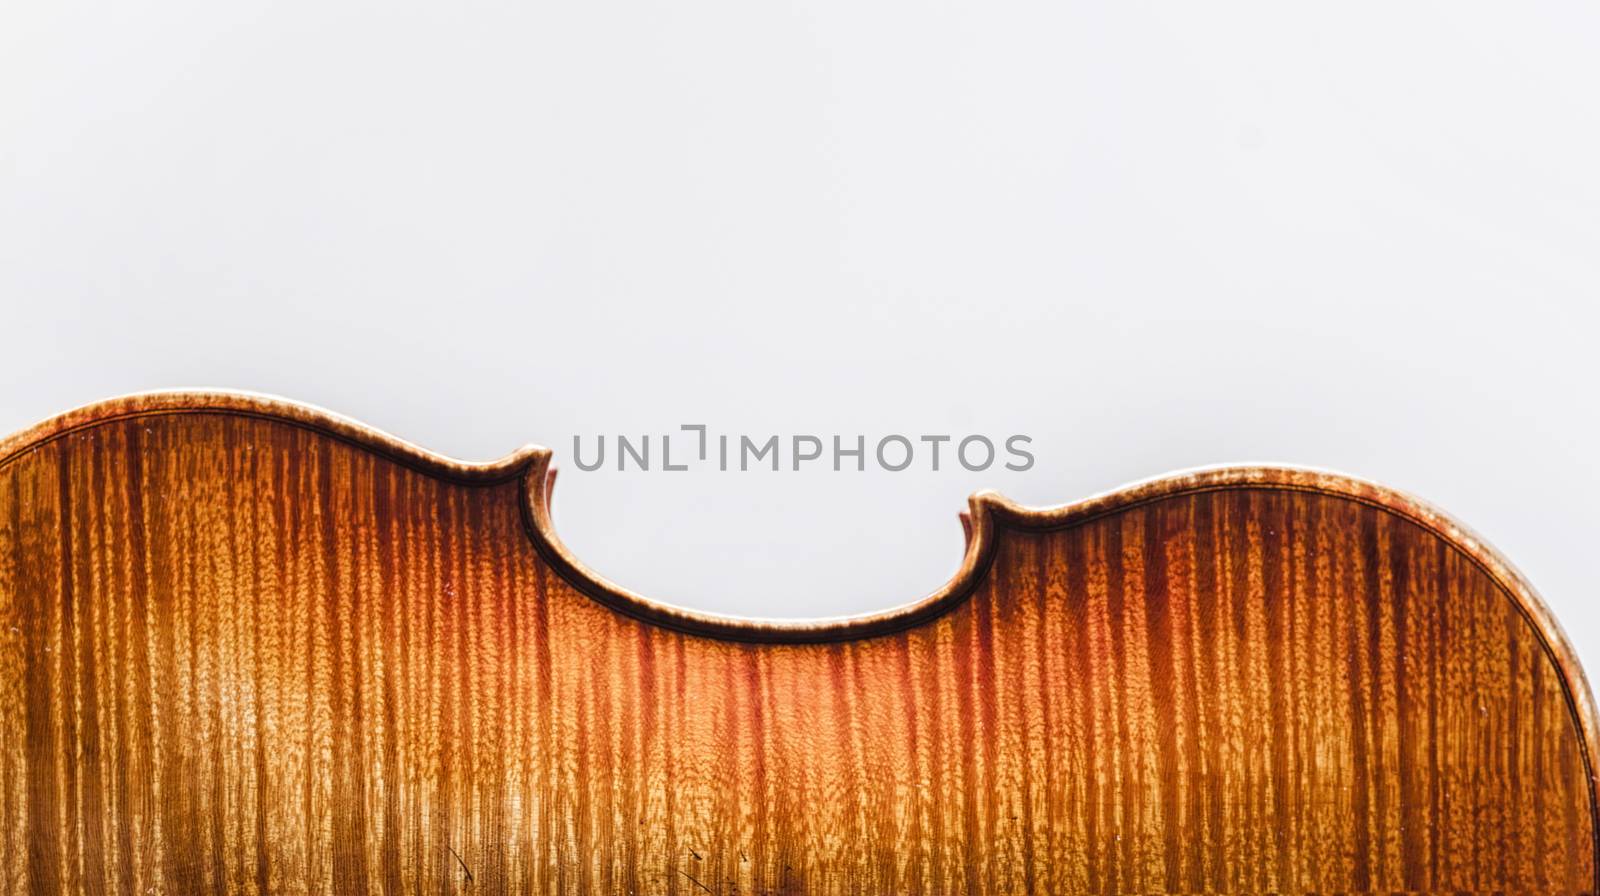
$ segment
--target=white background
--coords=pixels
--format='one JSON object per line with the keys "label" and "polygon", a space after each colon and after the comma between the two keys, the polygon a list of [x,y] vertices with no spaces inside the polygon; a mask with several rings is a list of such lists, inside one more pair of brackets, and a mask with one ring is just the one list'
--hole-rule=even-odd
{"label": "white background", "polygon": [[270,392],[326,406],[450,455],[485,460],[533,440],[569,457],[573,435],[661,433],[692,422],[735,434],[1029,433],[1039,462],[1030,473],[579,473],[569,461],[556,498],[557,525],[570,547],[601,573],[649,595],[706,610],[781,617],[852,613],[903,603],[942,584],[962,553],[956,515],[969,491],[990,486],[1026,503],[1059,503],[1175,468],[1229,461],[1293,461],[1365,475],[1429,498],[1487,536],[1531,576],[1592,668],[1600,668],[1596,386],[1600,243],[1600,9],[1593,3],[1118,4],[857,2],[313,3],[63,3],[0,6],[0,429],[10,431],[87,400],[156,387],[221,386]]}

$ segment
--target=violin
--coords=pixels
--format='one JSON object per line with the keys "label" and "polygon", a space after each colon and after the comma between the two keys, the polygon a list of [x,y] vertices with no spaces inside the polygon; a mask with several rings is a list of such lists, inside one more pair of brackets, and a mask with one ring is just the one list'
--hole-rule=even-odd
{"label": "violin", "polygon": [[986,894],[1278,892],[1597,893],[1597,712],[1574,652],[1534,590],[1498,553],[1447,515],[1401,492],[1339,474],[1284,467],[1222,467],[1161,477],[1061,507],[1025,508],[987,491],[970,499],[964,561],[947,585],[913,604],[837,622],[761,622],[696,613],[629,592],[591,571],[558,540],[550,514],[551,452],[530,446],[491,463],[459,463],[314,407],[238,393],[149,393],[76,409],[0,442],[0,894]]}

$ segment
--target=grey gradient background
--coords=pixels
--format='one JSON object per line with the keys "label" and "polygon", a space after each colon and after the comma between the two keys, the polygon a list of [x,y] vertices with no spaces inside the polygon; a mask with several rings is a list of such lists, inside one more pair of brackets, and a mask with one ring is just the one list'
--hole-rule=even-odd
{"label": "grey gradient background", "polygon": [[643,593],[705,610],[788,617],[862,612],[912,600],[946,580],[962,553],[956,514],[970,491],[991,486],[1024,503],[1059,503],[1172,469],[1229,461],[1293,461],[1361,474],[1429,498],[1489,537],[1540,587],[1591,668],[1600,668],[1595,383],[1600,261],[1600,7],[1585,3],[1235,4],[795,2],[580,3],[174,2],[61,2],[0,5],[0,428],[9,431],[94,398],[165,386],[255,389],[320,404],[450,455],[487,460],[531,440],[569,454],[573,434],[660,433],[696,421],[730,433],[1030,433],[1039,462],[1029,473],[580,473],[567,462],[555,505],[561,535],[596,570]]}

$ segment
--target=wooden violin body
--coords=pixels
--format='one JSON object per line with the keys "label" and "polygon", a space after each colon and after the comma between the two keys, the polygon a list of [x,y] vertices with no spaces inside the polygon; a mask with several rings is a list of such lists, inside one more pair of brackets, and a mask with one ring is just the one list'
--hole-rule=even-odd
{"label": "wooden violin body", "polygon": [[118,400],[68,414],[0,443],[0,892],[96,894],[667,894],[1379,892],[1596,892],[1596,713],[1573,654],[1529,587],[1487,547],[1437,512],[1384,488],[1328,474],[1273,468],[1224,469],[1167,478],[1063,508],[1027,511],[986,493],[972,500],[967,558],[953,582],[921,603],[844,623],[793,628],[698,616],[634,596],[589,573],[553,537],[547,507],[548,452],[531,448],[489,465],[457,464],[318,410],[238,394],[161,394]]}

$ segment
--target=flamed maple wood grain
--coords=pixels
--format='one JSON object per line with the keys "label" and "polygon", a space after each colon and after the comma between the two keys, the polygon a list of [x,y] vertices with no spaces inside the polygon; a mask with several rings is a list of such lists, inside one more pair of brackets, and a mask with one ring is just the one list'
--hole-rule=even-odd
{"label": "flamed maple wood grain", "polygon": [[893,893],[1595,892],[1597,871],[1592,703],[1570,652],[1530,591],[1481,544],[1390,492],[1324,475],[1250,469],[1169,480],[1062,511],[1023,511],[992,497],[975,498],[968,561],[950,587],[919,605],[850,624],[792,629],[708,619],[638,600],[586,572],[549,532],[544,451],[529,450],[492,465],[453,464],[323,413],[253,398],[193,395],[135,398],[68,415],[0,446],[0,892],[115,894],[278,893],[798,894]]}

